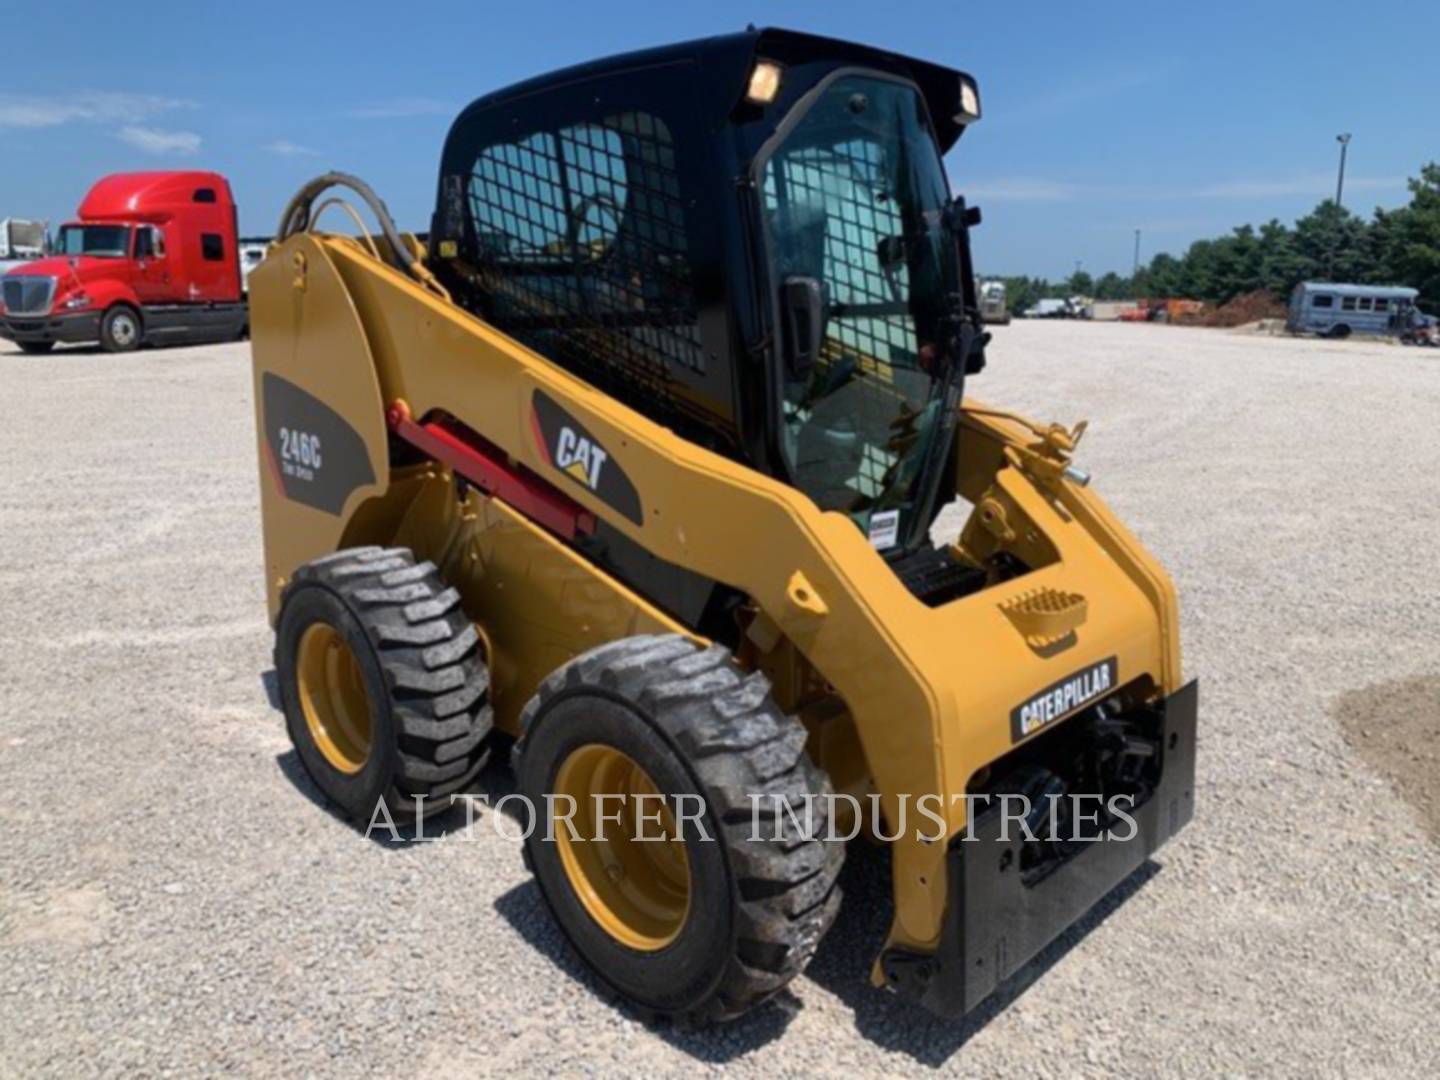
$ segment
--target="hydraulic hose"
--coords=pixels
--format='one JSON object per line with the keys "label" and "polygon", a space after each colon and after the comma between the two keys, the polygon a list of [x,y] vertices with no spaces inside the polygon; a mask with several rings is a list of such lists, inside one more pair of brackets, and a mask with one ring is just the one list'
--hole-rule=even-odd
{"label": "hydraulic hose", "polygon": [[345,187],[357,194],[368,206],[381,229],[397,262],[397,268],[405,272],[426,288],[448,298],[448,294],[403,241],[385,204],[369,185],[355,176],[338,172],[330,172],[307,182],[290,201],[282,216],[276,239],[280,242],[309,229],[315,220],[312,212],[316,199],[331,187]]}

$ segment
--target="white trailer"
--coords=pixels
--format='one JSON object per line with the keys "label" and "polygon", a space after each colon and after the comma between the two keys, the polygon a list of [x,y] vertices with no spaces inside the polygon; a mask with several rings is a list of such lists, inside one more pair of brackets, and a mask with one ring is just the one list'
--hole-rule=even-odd
{"label": "white trailer", "polygon": [[47,222],[12,218],[0,219],[0,259],[11,260],[21,260],[39,258],[45,255]]}
{"label": "white trailer", "polygon": [[979,282],[978,291],[983,323],[1006,325],[1010,322],[1010,314],[1008,310],[1006,288],[1005,283],[999,279]]}
{"label": "white trailer", "polygon": [[1029,318],[1066,318],[1071,316],[1069,301],[1061,299],[1047,298],[1036,301],[1034,306],[1027,310],[1024,315]]}
{"label": "white trailer", "polygon": [[48,222],[11,218],[0,219],[0,276],[27,261],[43,257],[46,253],[46,234]]}
{"label": "white trailer", "polygon": [[248,294],[248,276],[264,260],[270,241],[266,239],[246,238],[242,237],[239,242],[239,252],[242,281],[242,290]]}

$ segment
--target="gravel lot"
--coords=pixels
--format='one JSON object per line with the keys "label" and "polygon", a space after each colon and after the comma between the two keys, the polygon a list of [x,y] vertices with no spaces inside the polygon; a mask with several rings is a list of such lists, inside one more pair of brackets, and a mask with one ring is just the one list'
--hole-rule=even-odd
{"label": "gravel lot", "polygon": [[[943,1024],[868,987],[865,970],[888,921],[884,865],[874,855],[851,858],[841,919],[791,996],[732,1027],[706,1033],[649,1028],[606,997],[564,947],[512,845],[481,824],[435,843],[388,846],[363,840],[317,805],[270,701],[248,352],[244,344],[113,356],[76,350],[29,358],[0,343],[7,434],[0,455],[0,1076],[242,1071],[295,1074],[687,1073],[724,1067],[755,1075],[954,1071],[978,1075],[1323,1074],[1432,1076],[1440,1056],[1440,851],[1413,793],[1429,791],[1436,759],[1360,745],[1395,722],[1437,746],[1440,600],[1440,354],[1360,342],[1324,343],[1148,326],[1021,323],[998,331],[989,371],[970,384],[974,394],[1048,418],[1093,421],[1080,457],[1099,489],[1168,566],[1181,587],[1186,669],[1202,679],[1201,803],[1193,825],[967,1024]],[[507,774],[492,766],[483,788],[507,791]]]}

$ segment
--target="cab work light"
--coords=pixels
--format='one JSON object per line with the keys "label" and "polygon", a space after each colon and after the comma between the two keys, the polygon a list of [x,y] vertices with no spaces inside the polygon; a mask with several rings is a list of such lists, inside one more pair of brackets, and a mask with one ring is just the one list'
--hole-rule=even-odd
{"label": "cab work light", "polygon": [[768,104],[774,101],[778,93],[782,71],[779,64],[762,60],[757,62],[750,77],[746,97],[748,101],[759,104]]}
{"label": "cab work light", "polygon": [[977,89],[973,81],[963,76],[960,81],[959,111],[955,117],[956,123],[967,124],[980,119],[981,111]]}

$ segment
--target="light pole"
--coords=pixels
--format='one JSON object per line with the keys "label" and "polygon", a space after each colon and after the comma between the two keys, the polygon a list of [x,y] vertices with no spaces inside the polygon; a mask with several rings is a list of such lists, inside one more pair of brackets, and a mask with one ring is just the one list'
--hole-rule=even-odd
{"label": "light pole", "polygon": [[[1348,146],[1352,136],[1349,132],[1337,135],[1336,139],[1340,146],[1340,154],[1335,202],[1337,207],[1337,211],[1343,213],[1343,189],[1344,175]],[[1334,272],[1335,247],[1338,242],[1338,223],[1337,232],[1331,243],[1327,256],[1326,276],[1333,278]]]}
{"label": "light pole", "polygon": [[1134,251],[1132,265],[1132,286],[1138,277],[1138,269],[1141,239],[1141,229],[1137,228],[1134,231]]}
{"label": "light pole", "polygon": [[1345,168],[1348,145],[1352,137],[1351,133],[1343,133],[1335,137],[1341,148],[1340,154],[1336,193],[1336,207],[1343,207],[1343,188]]}

